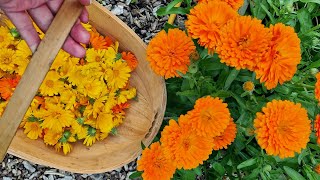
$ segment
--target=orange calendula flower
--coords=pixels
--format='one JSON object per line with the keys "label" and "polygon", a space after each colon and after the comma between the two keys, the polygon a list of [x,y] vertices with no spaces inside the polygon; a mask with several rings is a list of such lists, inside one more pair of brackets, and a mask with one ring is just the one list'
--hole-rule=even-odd
{"label": "orange calendula flower", "polygon": [[297,65],[299,64],[301,59],[300,40],[292,27],[279,23],[275,25],[271,25],[270,29],[273,35],[272,41],[270,42],[270,46],[267,53],[266,52],[262,60],[257,64],[257,68],[255,70],[258,79],[260,77],[260,82],[264,82],[267,89],[271,89],[276,87],[278,83],[282,84],[286,81],[290,80],[294,75],[297,69]]}
{"label": "orange calendula flower", "polygon": [[198,0],[199,4],[201,2],[225,2],[229,5],[235,10],[237,10],[244,4],[244,0]]}
{"label": "orange calendula flower", "polygon": [[229,124],[226,129],[222,134],[223,135],[218,136],[213,138],[214,145],[213,149],[216,150],[223,149],[221,148],[227,149],[227,146],[231,144],[234,140],[236,137],[237,129],[236,125],[233,121],[232,119],[231,119]]}
{"label": "orange calendula flower", "polygon": [[315,97],[320,103],[320,72],[316,74],[316,78],[317,80],[315,86]]}
{"label": "orange calendula flower", "polygon": [[318,164],[314,167],[314,171],[318,174],[320,175],[320,164]]}
{"label": "orange calendula flower", "polygon": [[185,169],[191,169],[196,167],[203,163],[203,161],[207,160],[212,152],[213,145],[213,141],[211,139],[200,136],[194,131],[190,131],[191,127],[189,125],[188,121],[190,120],[188,116],[181,115],[179,119],[179,124],[174,120],[169,120],[169,125],[165,127],[161,134],[161,138],[160,140],[164,149],[166,156],[170,158],[175,164],[178,169],[184,168]]}
{"label": "orange calendula flower", "polygon": [[261,147],[266,150],[267,154],[272,155],[279,156],[280,158],[293,157],[295,152],[300,153],[302,148],[306,148],[306,146],[309,141],[309,136],[311,132],[310,124],[310,120],[308,118],[307,111],[301,107],[301,104],[295,104],[289,101],[274,100],[271,102],[267,103],[266,107],[262,108],[262,112],[258,112],[254,121],[254,124],[257,142]]}
{"label": "orange calendula flower", "polygon": [[130,52],[122,52],[121,55],[122,55],[122,59],[126,61],[128,65],[131,69],[132,71],[137,67],[138,63],[138,61],[136,57]]}
{"label": "orange calendula flower", "polygon": [[221,62],[225,63],[229,66],[234,67],[237,69],[246,69],[252,70],[256,67],[258,62],[261,60],[264,53],[268,50],[269,44],[271,40],[272,35],[269,29],[264,27],[260,20],[253,18],[249,16],[241,16],[241,17],[231,20],[222,28],[221,33],[221,44],[218,45],[217,49]]}
{"label": "orange calendula flower", "polygon": [[0,95],[4,100],[8,100],[12,95],[14,91],[14,90],[18,83],[20,79],[20,76],[16,76],[18,77],[8,78],[2,78],[0,81]]}
{"label": "orange calendula flower", "polygon": [[226,129],[229,124],[231,117],[229,110],[226,103],[222,103],[224,102],[218,98],[214,98],[209,96],[198,99],[196,102],[193,110],[189,111],[188,114],[190,117],[190,122],[195,130],[196,128],[197,130],[197,134],[203,136],[211,138],[213,137],[220,136]]}
{"label": "orange calendula flower", "polygon": [[[90,43],[91,47],[92,47],[97,50],[100,49],[107,49],[112,44],[112,41],[109,37],[109,39],[102,36],[93,28],[92,31],[88,32],[90,33]],[[111,44],[110,43],[111,40]]]}
{"label": "orange calendula flower", "polygon": [[112,108],[113,113],[117,113],[116,114],[120,113],[125,114],[124,108],[125,109],[126,109],[130,107],[130,105],[127,101],[126,103],[118,104]]}
{"label": "orange calendula flower", "polygon": [[164,154],[163,149],[160,144],[161,143],[158,142],[151,144],[150,148],[146,148],[142,153],[141,159],[137,161],[138,165],[137,170],[142,171],[144,171],[143,172],[142,176],[144,180],[153,180],[157,179],[166,180],[170,180],[173,176],[174,173],[176,169],[171,160],[167,158]]}
{"label": "orange calendula flower", "polygon": [[317,139],[317,143],[320,144],[320,115],[317,115],[314,123],[314,127],[316,132]]}
{"label": "orange calendula flower", "polygon": [[190,60],[189,56],[195,49],[194,43],[191,38],[187,36],[185,32],[178,29],[169,29],[167,33],[163,30],[158,33],[150,42],[147,49],[147,59],[150,63],[152,69],[159,75],[163,76],[167,79],[173,77],[179,77],[177,70],[178,71],[184,74],[188,71],[188,67],[190,64]]}
{"label": "orange calendula flower", "polygon": [[193,9],[191,9],[189,16],[188,14],[188,19],[185,23],[189,34],[193,39],[198,39],[198,43],[202,46],[206,47],[209,51],[209,53],[214,53],[216,47],[220,41],[220,30],[228,21],[237,17],[238,16],[237,12],[232,9],[227,3],[223,2],[211,2],[207,3],[200,3],[196,5]]}

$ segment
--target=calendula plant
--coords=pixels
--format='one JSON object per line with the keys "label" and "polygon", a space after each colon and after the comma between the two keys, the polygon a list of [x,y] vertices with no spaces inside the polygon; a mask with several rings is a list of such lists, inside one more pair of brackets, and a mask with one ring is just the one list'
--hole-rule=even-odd
{"label": "calendula plant", "polygon": [[[318,71],[320,64],[320,26],[319,22],[320,8],[320,0],[248,0],[200,0],[196,2],[189,0],[174,0],[165,7],[161,7],[157,12],[159,16],[171,14],[179,14],[185,17],[185,29],[180,29],[176,25],[167,24],[150,42],[147,49],[147,58],[153,71],[166,79],[168,98],[166,116],[161,130],[151,146],[145,147],[138,162],[137,172],[131,175],[131,178],[141,177],[147,179],[218,179],[320,179],[320,117],[319,112],[320,90],[320,75]],[[177,7],[177,3],[182,3],[182,7]]]}
{"label": "calendula plant", "polygon": [[[129,100],[135,98],[136,94],[136,89],[129,84],[129,80],[131,73],[137,67],[138,62],[135,56],[130,52],[118,52],[118,42],[114,42],[107,36],[103,36],[96,31],[90,24],[83,24],[85,28],[89,31],[91,36],[89,45],[86,48],[86,57],[81,59],[70,56],[70,55],[61,49],[58,54],[48,73],[39,89],[38,93],[31,104],[20,126],[24,131],[27,137],[33,140],[42,139],[45,144],[53,147],[58,151],[62,150],[64,154],[70,153],[75,142],[80,141],[87,146],[92,146],[96,141],[100,141],[106,138],[111,134],[116,134],[116,129],[123,121],[125,117],[125,109],[130,108]],[[10,21],[6,20],[6,26],[0,26],[0,117],[6,106],[29,62],[31,58],[32,53],[26,43],[19,35],[19,33]],[[36,28],[41,38],[44,36],[40,29]]]}

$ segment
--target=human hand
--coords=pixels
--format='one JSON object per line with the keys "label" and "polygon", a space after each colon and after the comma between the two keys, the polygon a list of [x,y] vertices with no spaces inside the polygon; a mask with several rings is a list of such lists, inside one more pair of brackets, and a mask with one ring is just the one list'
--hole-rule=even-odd
{"label": "human hand", "polygon": [[[34,52],[41,41],[38,34],[35,29],[30,18],[30,16],[33,20],[43,32],[46,32],[54,18],[54,16],[57,12],[62,4],[64,0],[0,0],[0,9],[2,9],[15,26],[20,33],[22,37],[27,43],[31,50]],[[80,22],[87,23],[89,19],[88,18],[88,13],[86,9],[84,9],[80,16],[78,21],[73,27],[70,33],[70,35],[66,40],[63,46],[63,49],[72,55],[78,57],[84,57],[86,52],[84,48],[79,44],[82,43],[88,44],[90,36],[86,29],[82,26]],[[79,0],[81,4],[85,5],[89,5],[92,0]]]}

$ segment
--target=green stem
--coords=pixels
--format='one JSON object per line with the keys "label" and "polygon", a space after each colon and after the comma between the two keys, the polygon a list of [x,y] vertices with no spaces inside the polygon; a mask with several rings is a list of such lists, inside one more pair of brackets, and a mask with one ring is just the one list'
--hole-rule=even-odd
{"label": "green stem", "polygon": [[308,89],[314,89],[315,87],[315,86],[303,84],[304,83],[300,83],[296,84],[296,85],[307,88]]}

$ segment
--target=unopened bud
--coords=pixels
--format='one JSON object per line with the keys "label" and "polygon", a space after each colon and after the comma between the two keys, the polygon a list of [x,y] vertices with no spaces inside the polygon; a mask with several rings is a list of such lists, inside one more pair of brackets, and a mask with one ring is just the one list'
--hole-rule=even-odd
{"label": "unopened bud", "polygon": [[246,81],[243,85],[243,87],[244,91],[251,92],[254,90],[255,86],[253,82],[251,81]]}

